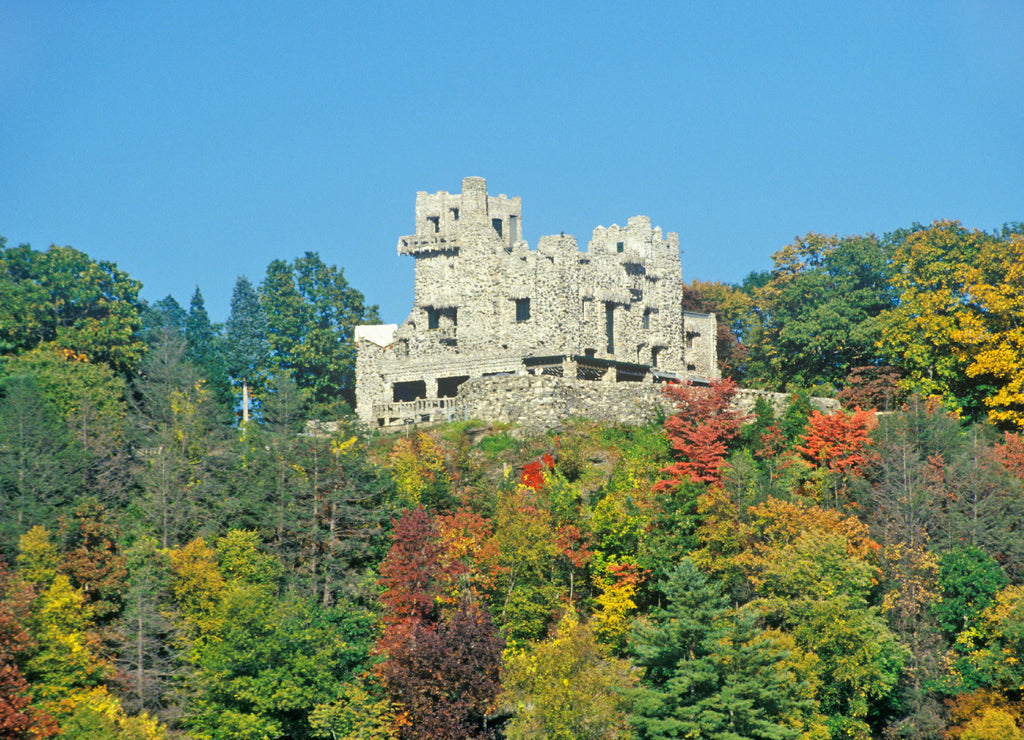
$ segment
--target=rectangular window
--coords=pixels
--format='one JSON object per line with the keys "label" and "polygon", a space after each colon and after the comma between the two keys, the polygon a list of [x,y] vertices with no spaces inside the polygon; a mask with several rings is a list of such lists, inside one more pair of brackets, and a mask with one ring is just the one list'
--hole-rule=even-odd
{"label": "rectangular window", "polygon": [[435,307],[429,307],[425,310],[427,311],[428,325],[428,329],[438,329],[440,324],[440,312]]}
{"label": "rectangular window", "polygon": [[426,220],[433,225],[433,229],[434,233],[439,233],[439,226],[440,216],[429,216]]}
{"label": "rectangular window", "polygon": [[414,381],[398,382],[393,384],[393,402],[406,402],[426,397],[426,386],[425,381],[421,380]]}
{"label": "rectangular window", "polygon": [[453,220],[459,220],[459,210],[456,206],[450,209],[453,217]]}
{"label": "rectangular window", "polygon": [[607,354],[614,354],[614,303],[608,302],[605,303],[606,313],[606,328],[607,350]]}
{"label": "rectangular window", "polygon": [[643,312],[642,328],[646,330],[650,328],[650,323],[651,311],[648,309]]}
{"label": "rectangular window", "polygon": [[623,253],[624,251],[624,242],[617,242],[616,247],[616,252],[619,253]]}
{"label": "rectangular window", "polygon": [[492,226],[497,233],[499,237],[503,235],[503,224],[502,219],[498,218],[494,218],[492,221]]}
{"label": "rectangular window", "polygon": [[530,298],[520,298],[515,300],[516,316],[516,322],[520,323],[528,321],[530,318]]}

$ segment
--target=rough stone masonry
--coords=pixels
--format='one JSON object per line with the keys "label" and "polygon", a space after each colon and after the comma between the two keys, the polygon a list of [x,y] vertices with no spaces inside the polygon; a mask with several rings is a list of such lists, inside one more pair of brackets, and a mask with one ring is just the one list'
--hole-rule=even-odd
{"label": "rough stone masonry", "polygon": [[[464,178],[461,194],[417,192],[414,234],[398,239],[398,252],[415,257],[415,292],[412,311],[403,324],[357,327],[357,416],[370,427],[457,418],[523,422],[533,419],[542,426],[573,415],[636,423],[650,417],[657,402],[657,383],[686,379],[704,383],[717,378],[715,315],[684,312],[681,305],[682,277],[678,234],[653,228],[647,216],[629,217],[626,226],[596,227],[584,253],[572,235],[544,236],[533,251],[523,239],[520,197],[488,196],[484,178]],[[524,376],[553,380],[525,381]]]}

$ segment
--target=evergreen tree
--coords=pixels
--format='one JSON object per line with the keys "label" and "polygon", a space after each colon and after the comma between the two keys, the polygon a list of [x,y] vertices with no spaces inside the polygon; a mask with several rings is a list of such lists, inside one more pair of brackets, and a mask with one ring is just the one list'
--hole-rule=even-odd
{"label": "evergreen tree", "polygon": [[5,513],[0,519],[0,552],[12,558],[19,538],[33,526],[55,526],[61,508],[68,505],[83,488],[86,457],[81,447],[73,439],[54,408],[41,393],[32,377],[23,375],[7,378],[1,389],[0,404],[0,509]]}
{"label": "evergreen tree", "polygon": [[250,393],[252,389],[262,390],[267,377],[271,351],[268,336],[268,325],[258,295],[250,282],[245,276],[240,276],[236,283],[231,302],[231,311],[226,327],[227,369],[236,384],[242,388],[242,418],[247,421],[251,404]]}
{"label": "evergreen tree", "polygon": [[224,356],[224,342],[220,334],[220,325],[211,324],[201,292],[197,287],[191,299],[188,313],[185,322],[186,356],[201,372],[211,390],[215,403],[224,409],[227,417],[232,419],[235,402],[229,379]]}
{"label": "evergreen tree", "polygon": [[718,584],[707,579],[688,558],[682,560],[664,588],[670,603],[664,608],[654,610],[649,623],[640,623],[631,642],[638,663],[644,671],[644,687],[636,693],[634,724],[640,739],[699,737],[711,740],[795,740],[813,728],[821,728],[823,720],[817,710],[810,673],[793,641],[780,634],[761,631],[749,613],[731,611]]}

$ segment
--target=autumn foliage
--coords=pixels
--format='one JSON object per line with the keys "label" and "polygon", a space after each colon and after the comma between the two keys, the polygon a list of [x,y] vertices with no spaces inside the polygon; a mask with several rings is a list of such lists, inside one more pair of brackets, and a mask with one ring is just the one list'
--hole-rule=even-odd
{"label": "autumn foliage", "polygon": [[688,480],[698,483],[718,483],[721,479],[721,469],[725,460],[729,443],[737,436],[744,417],[730,405],[738,387],[733,380],[723,379],[704,387],[689,383],[671,384],[665,387],[663,394],[675,404],[675,412],[665,420],[664,427],[677,461],[662,470],[670,478],[658,485],[663,490],[672,487],[674,480]]}
{"label": "autumn foliage", "polygon": [[824,467],[834,473],[854,477],[861,476],[871,457],[868,449],[871,444],[869,433],[875,426],[874,413],[857,408],[852,415],[839,413],[823,414],[818,411],[813,411],[808,421],[807,427],[802,439],[803,444],[794,447],[808,462],[817,467]]}

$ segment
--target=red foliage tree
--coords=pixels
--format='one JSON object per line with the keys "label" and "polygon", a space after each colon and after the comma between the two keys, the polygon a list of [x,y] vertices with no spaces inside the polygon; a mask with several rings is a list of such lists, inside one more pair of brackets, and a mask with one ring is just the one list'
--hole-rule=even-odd
{"label": "red foliage tree", "polygon": [[4,564],[0,561],[0,737],[13,739],[51,737],[57,733],[57,726],[49,715],[32,708],[28,685],[16,662],[17,657],[32,647],[31,637],[22,625],[28,615],[33,595],[31,587],[19,581],[9,572]]}
{"label": "red foliage tree", "polygon": [[843,389],[839,391],[838,398],[846,409],[869,408],[886,411],[898,409],[908,394],[899,387],[900,374],[894,367],[883,365],[856,367],[846,376]]}
{"label": "red foliage tree", "polygon": [[94,620],[101,633],[108,633],[111,624],[121,612],[128,574],[124,556],[120,553],[117,543],[120,534],[105,507],[96,500],[90,498],[79,504],[70,516],[62,517],[59,535],[64,551],[64,557],[58,570],[68,576],[74,586],[82,591],[91,607]]}
{"label": "red foliage tree", "polygon": [[996,458],[1008,471],[1019,479],[1024,480],[1024,435],[1010,433],[1006,433],[1004,443],[995,445],[994,451]]}
{"label": "red foliage tree", "polygon": [[813,410],[802,436],[803,445],[797,445],[793,448],[815,468],[828,470],[831,475],[832,491],[832,503],[838,507],[841,499],[846,496],[848,482],[852,479],[862,477],[865,468],[873,457],[868,448],[873,444],[869,434],[877,422],[873,411],[867,411],[857,408],[853,414],[835,413],[826,415]]}
{"label": "red foliage tree", "polygon": [[465,567],[457,561],[445,565],[443,558],[445,548],[438,538],[438,531],[433,517],[421,507],[406,511],[393,524],[390,548],[381,565],[379,583],[384,588],[379,598],[384,607],[383,620],[387,626],[395,625],[407,620],[431,620],[436,617],[435,608],[443,592],[443,581],[452,570]]}
{"label": "red foliage tree", "polygon": [[656,484],[656,492],[671,489],[679,479],[713,484],[721,482],[721,470],[731,441],[738,435],[740,427],[746,418],[730,405],[737,390],[735,381],[724,379],[706,386],[696,386],[689,383],[667,385],[664,390],[665,395],[675,403],[676,412],[665,420],[664,427],[673,451],[679,459],[661,471],[671,477]]}
{"label": "red foliage tree", "polygon": [[449,620],[436,624],[418,622],[411,631],[408,639],[392,648],[386,661],[379,666],[379,672],[392,698],[401,708],[398,715],[398,735],[404,740],[462,740],[492,738],[495,732],[486,721],[493,711],[500,686],[499,676],[503,643],[487,612],[466,599]]}
{"label": "red foliage tree", "polygon": [[498,693],[502,643],[487,613],[477,608],[472,600],[472,576],[468,579],[462,600],[453,611],[451,598],[459,578],[470,575],[474,543],[490,534],[485,522],[467,512],[438,520],[421,507],[407,511],[393,523],[390,548],[380,568],[384,630],[376,648],[385,658],[375,669],[399,708],[397,729],[401,738],[491,738],[486,719]]}
{"label": "red foliage tree", "polygon": [[545,482],[544,469],[550,470],[554,470],[554,460],[550,454],[545,453],[540,461],[533,461],[524,465],[520,480],[521,484],[535,490],[539,490],[544,486]]}

